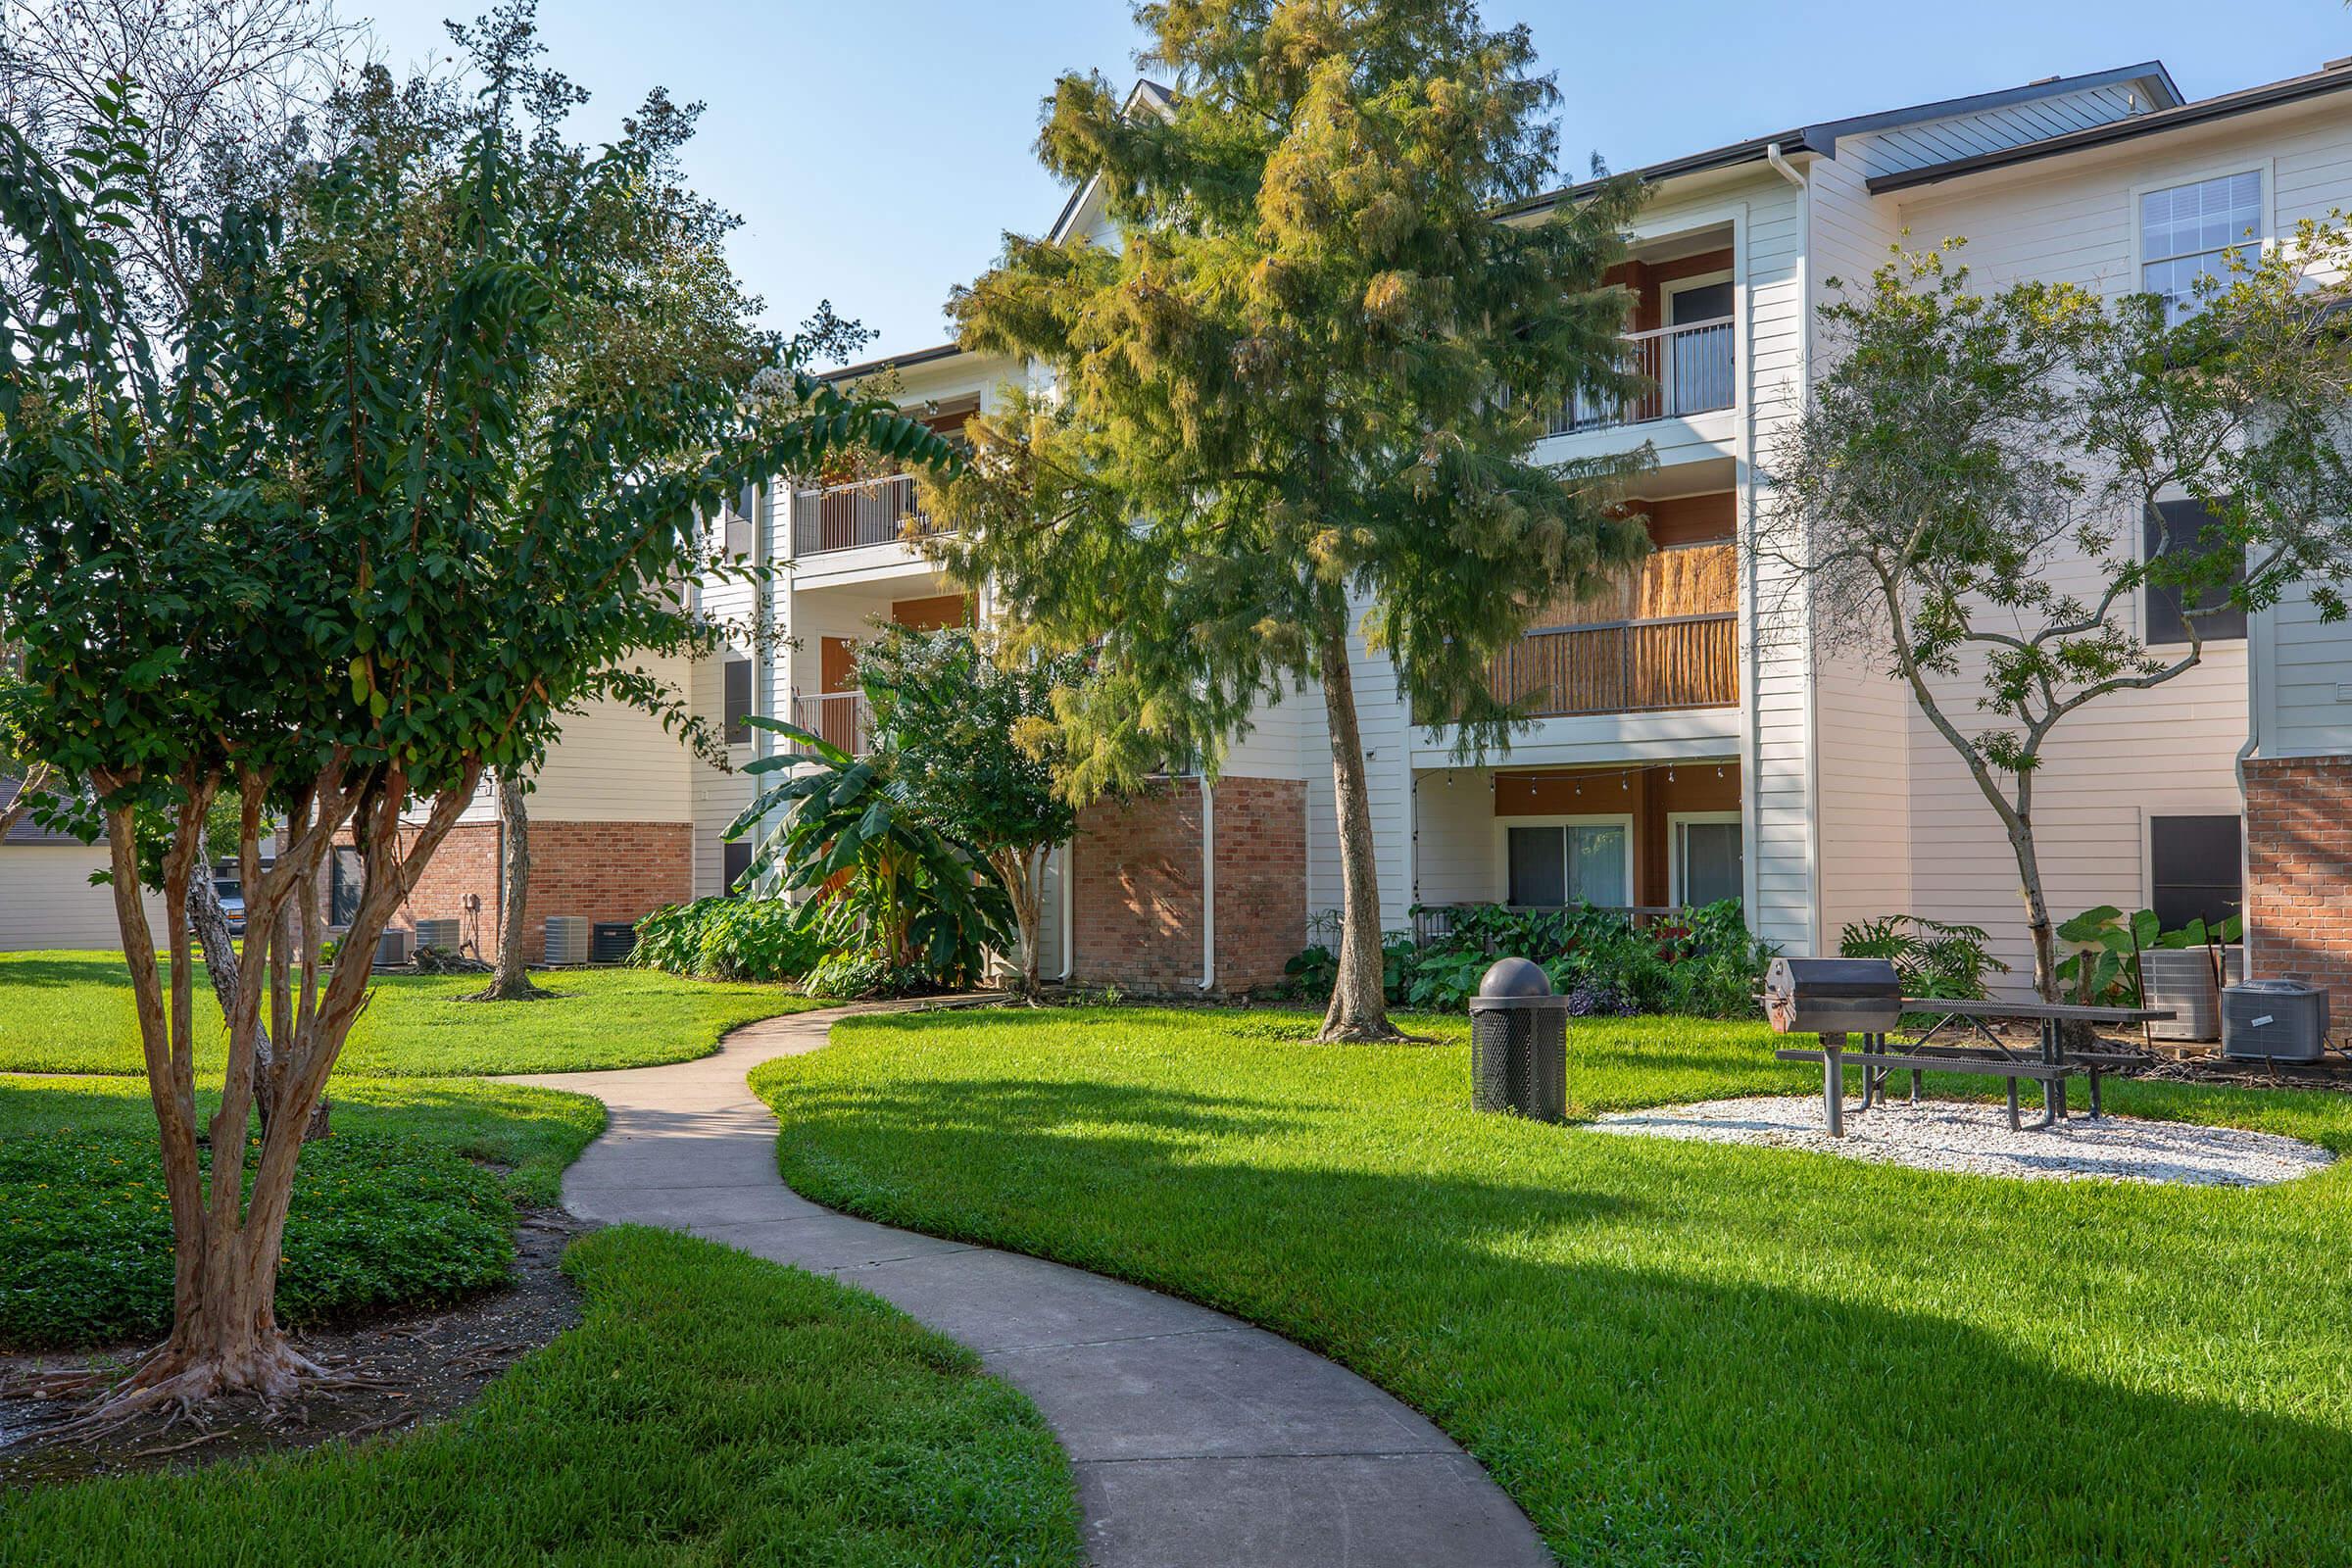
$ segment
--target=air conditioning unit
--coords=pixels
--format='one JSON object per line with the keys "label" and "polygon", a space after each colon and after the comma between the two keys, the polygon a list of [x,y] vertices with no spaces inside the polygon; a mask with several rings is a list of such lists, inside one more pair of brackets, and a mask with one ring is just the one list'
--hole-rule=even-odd
{"label": "air conditioning unit", "polygon": [[2226,1057],[2291,1062],[2319,1061],[2325,1049],[2329,1023],[2328,991],[2299,978],[2253,980],[2226,988],[2222,996],[2222,1029]]}
{"label": "air conditioning unit", "polygon": [[593,924],[589,953],[590,962],[598,964],[616,964],[625,962],[633,952],[637,936],[635,924],[627,921],[612,922],[600,921]]}
{"label": "air conditioning unit", "polygon": [[2220,971],[2217,975],[2213,950],[2199,946],[2180,950],[2152,949],[2142,953],[2139,959],[2149,1007],[2174,1011],[2173,1019],[2152,1021],[2147,1027],[2150,1039],[2180,1042],[2211,1042],[2221,1037],[2220,1000],[2222,988],[2240,977],[2242,949],[2222,949]]}
{"label": "air conditioning unit", "polygon": [[544,962],[551,966],[569,966],[585,964],[590,958],[590,923],[585,917],[572,915],[549,916],[546,921]]}
{"label": "air conditioning unit", "polygon": [[415,934],[417,947],[434,949],[438,952],[454,954],[460,950],[462,942],[461,922],[457,917],[420,919],[416,922]]}
{"label": "air conditioning unit", "polygon": [[378,936],[372,967],[380,968],[406,965],[411,961],[410,933],[403,928],[389,927]]}

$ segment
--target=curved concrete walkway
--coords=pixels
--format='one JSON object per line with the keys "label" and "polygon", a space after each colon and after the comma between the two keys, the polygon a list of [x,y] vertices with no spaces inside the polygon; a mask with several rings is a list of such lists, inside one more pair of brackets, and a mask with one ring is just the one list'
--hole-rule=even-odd
{"label": "curved concrete walkway", "polygon": [[1088,1549],[1097,1568],[1544,1568],[1554,1561],[1522,1514],[1470,1457],[1417,1413],[1350,1372],[1280,1338],[1200,1305],[1050,1262],[885,1227],[831,1211],[791,1192],[777,1173],[775,1119],[745,1082],[760,1061],[818,1050],[847,1007],[767,1020],[733,1031],[712,1056],[662,1067],[506,1079],[593,1094],[609,1106],[610,1126],[564,1179],[564,1206],[585,1219],[667,1225],[869,1290],[980,1353],[987,1368],[1027,1393],[1055,1432],[1076,1469]]}

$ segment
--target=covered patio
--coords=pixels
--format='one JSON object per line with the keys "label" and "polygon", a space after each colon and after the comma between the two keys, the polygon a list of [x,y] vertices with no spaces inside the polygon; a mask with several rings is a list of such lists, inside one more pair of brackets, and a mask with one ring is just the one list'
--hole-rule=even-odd
{"label": "covered patio", "polygon": [[1455,906],[1488,903],[1540,909],[1587,904],[1642,917],[1743,896],[1745,852],[1739,760],[1730,756],[1561,767],[1433,769],[1416,774],[1415,931],[1425,940],[1444,933]]}

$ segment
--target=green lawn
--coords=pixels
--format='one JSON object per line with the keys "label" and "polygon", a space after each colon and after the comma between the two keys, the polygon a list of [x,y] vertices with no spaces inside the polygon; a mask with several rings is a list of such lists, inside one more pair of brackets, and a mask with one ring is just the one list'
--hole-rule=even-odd
{"label": "green lawn", "polygon": [[[828,1004],[772,987],[696,981],[648,970],[599,968],[541,975],[538,980],[558,997],[528,1004],[474,1004],[465,1000],[487,982],[479,975],[377,977],[373,1000],[354,1027],[336,1071],[340,1077],[416,1077],[537,1073],[651,1065],[707,1055],[726,1031],[753,1020]],[[138,1074],[142,1069],[133,995],[121,955],[100,953],[0,953],[0,1071]],[[219,1073],[224,1056],[220,1015],[199,973],[200,1068]]]}
{"label": "green lawn", "polygon": [[[333,1137],[305,1149],[289,1217],[277,1299],[280,1315],[292,1325],[347,1313],[443,1303],[505,1282],[513,1260],[514,1201],[553,1203],[563,1170],[604,1126],[603,1106],[588,1097],[547,1090],[448,1080],[361,1080],[337,1088]],[[143,1080],[0,1078],[0,1348],[57,1347],[159,1336],[169,1326],[172,1308],[171,1229],[152,1114]]]}
{"label": "green lawn", "polygon": [[[1470,1114],[1461,1022],[1419,1020],[1441,1047],[1314,1047],[1295,1015],[1096,1010],[955,1012],[855,1020],[826,1052],[767,1063],[753,1079],[784,1118],[783,1172],[803,1193],[876,1218],[1063,1259],[1215,1303],[1344,1360],[1429,1413],[1484,1460],[1567,1562],[1686,1563],[1950,1562],[2310,1563],[2352,1558],[2352,1169],[2254,1192],[2017,1181],[1927,1173],[1795,1152],[1629,1139]],[[1578,1112],[1759,1091],[1817,1089],[1818,1073],[1772,1062],[1761,1025],[1599,1019],[1574,1026],[1569,1085]],[[2110,1103],[2128,1112],[2262,1126],[2352,1152],[2352,1097],[2120,1084]]]}
{"label": "green lawn", "polygon": [[499,1379],[465,1417],[396,1439],[262,1461],[37,1490],[5,1498],[0,1564],[105,1563],[111,1568],[211,1562],[392,1565],[676,1565],[751,1562],[847,1568],[904,1565],[1077,1565],[1081,1560],[1073,1480],[1050,1433],[1024,1397],[979,1372],[976,1357],[879,1301],[827,1281],[675,1234],[630,1227],[603,1231],[572,1245],[564,1264],[587,1291],[586,1321]]}

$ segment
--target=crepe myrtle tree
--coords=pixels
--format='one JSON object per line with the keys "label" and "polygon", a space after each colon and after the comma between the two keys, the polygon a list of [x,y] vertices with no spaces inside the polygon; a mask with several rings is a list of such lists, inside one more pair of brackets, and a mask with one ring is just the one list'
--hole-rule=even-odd
{"label": "crepe myrtle tree", "polygon": [[[629,399],[574,396],[557,351],[570,325],[621,286],[584,216],[599,204],[647,199],[648,155],[629,136],[556,170],[521,159],[515,102],[491,83],[488,113],[446,154],[401,136],[361,137],[268,207],[231,206],[191,234],[202,277],[161,353],[124,297],[116,239],[141,158],[127,88],[54,163],[0,125],[0,225],[32,265],[0,315],[0,614],[23,658],[20,745],[94,789],[109,828],[114,893],[161,1148],[174,1245],[174,1318],[171,1337],[86,1413],[90,1422],[244,1390],[274,1400],[323,1373],[281,1336],[271,1301],[302,1129],[369,993],[367,956],[490,768],[526,767],[543,756],[566,704],[637,650],[689,636],[675,585],[701,566],[691,517],[753,475],[808,464],[830,443],[859,439],[924,462],[947,454],[921,427],[840,397],[784,354],[746,384],[690,367],[644,380]],[[207,811],[223,794],[236,803],[249,926],[218,1111],[199,1125],[187,900]],[[321,970],[320,867],[346,833],[362,865],[347,960]],[[161,863],[168,953],[157,952],[139,896],[133,824],[142,808],[167,813],[174,830]],[[528,169],[566,183],[570,199],[514,189]],[[272,1101],[257,1149],[248,1145],[260,1096]],[[277,824],[276,860],[262,867],[264,823]],[[274,1063],[255,1060],[264,1014]]]}
{"label": "crepe myrtle tree", "polygon": [[[2018,866],[2038,996],[2056,1001],[2056,946],[2036,839],[2036,786],[2054,735],[2084,708],[2177,680],[2201,663],[2213,616],[2263,610],[2299,585],[2327,619],[2342,617],[2352,539],[2352,241],[2338,214],[2265,248],[2235,250],[2181,302],[2145,294],[2107,298],[2073,284],[2028,281],[1983,292],[1953,257],[1963,241],[1905,251],[1821,308],[1828,368],[1774,459],[1774,500],[1757,546],[1790,593],[1771,618],[1786,627],[1806,611],[1819,648],[1850,654],[1905,684],[1933,729],[1957,756],[2001,826]],[[2179,636],[2152,643],[2140,612],[2143,597],[2175,608]],[[2199,510],[2188,535],[2161,519],[2159,504],[2186,501]]]}
{"label": "crepe myrtle tree", "polygon": [[1014,397],[969,426],[974,462],[929,500],[958,529],[933,546],[964,581],[992,580],[1009,612],[1048,646],[1096,649],[1098,677],[1068,709],[1073,782],[1082,792],[1193,757],[1211,775],[1257,704],[1317,682],[1330,738],[1343,889],[1340,965],[1323,1038],[1389,1039],[1367,755],[1354,697],[1351,637],[1386,655],[1430,723],[1458,720],[1466,754],[1502,740],[1525,714],[1492,693],[1487,668],[1546,605],[1595,591],[1649,547],[1643,524],[1613,507],[1649,453],[1562,466],[1530,459],[1553,412],[1579,391],[1609,399],[1633,390],[1620,344],[1628,297],[1604,281],[1640,194],[1623,180],[1511,222],[1497,212],[1553,181],[1556,93],[1524,27],[1490,30],[1464,0],[1340,5],[1323,0],[1173,0],[1134,8],[1151,44],[1141,63],[1172,73],[1174,93],[1129,109],[1102,76],[1063,76],[1049,102],[1038,151],[1049,170],[1072,184],[1098,179],[1123,242],[1010,238],[1002,261],[951,303],[964,347],[1042,361],[1055,376],[1052,398]]}

